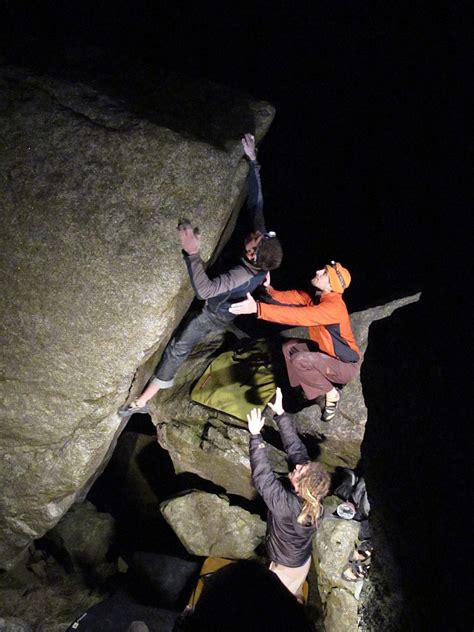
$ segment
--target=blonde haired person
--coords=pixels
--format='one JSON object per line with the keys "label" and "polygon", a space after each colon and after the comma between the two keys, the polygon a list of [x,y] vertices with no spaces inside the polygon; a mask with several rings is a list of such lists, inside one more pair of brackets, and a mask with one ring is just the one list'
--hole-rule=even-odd
{"label": "blonde haired person", "polygon": [[293,417],[285,412],[282,405],[282,391],[278,388],[274,404],[269,404],[275,414],[275,418],[288,459],[290,471],[287,481],[278,479],[271,467],[261,432],[264,422],[260,409],[253,409],[247,418],[250,435],[249,450],[253,482],[256,489],[263,499],[268,508],[266,541],[267,555],[271,561],[270,568],[290,591],[301,601],[303,585],[310,567],[311,560],[312,538],[323,513],[322,501],[329,491],[330,485],[330,476],[320,463],[310,461],[306,448],[297,435]]}

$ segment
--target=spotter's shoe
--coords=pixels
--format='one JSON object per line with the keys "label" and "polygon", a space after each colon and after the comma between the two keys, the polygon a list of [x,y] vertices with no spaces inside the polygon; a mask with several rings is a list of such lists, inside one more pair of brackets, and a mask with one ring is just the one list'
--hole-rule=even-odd
{"label": "spotter's shoe", "polygon": [[321,419],[326,422],[331,421],[334,417],[338,408],[341,399],[341,395],[338,390],[338,399],[334,400],[332,399],[328,400],[327,394],[326,397],[326,401],[324,410],[322,414]]}

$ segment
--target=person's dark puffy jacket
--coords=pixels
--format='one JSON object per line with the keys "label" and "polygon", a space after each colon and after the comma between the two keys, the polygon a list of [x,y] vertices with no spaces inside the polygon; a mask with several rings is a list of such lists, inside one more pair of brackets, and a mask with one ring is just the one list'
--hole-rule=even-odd
{"label": "person's dark puffy jacket", "polygon": [[[272,469],[267,456],[266,445],[263,441],[262,435],[250,435],[250,444],[249,448],[253,482],[256,488],[268,507],[266,542],[267,554],[271,560],[289,567],[298,567],[305,563],[311,554],[313,535],[318,525],[300,525],[297,520],[302,508],[302,502],[294,491],[288,479],[279,480]],[[279,428],[284,448],[287,454],[290,469],[299,464],[307,463],[309,459],[307,451],[297,434],[293,419],[289,414],[285,413],[275,417]]]}

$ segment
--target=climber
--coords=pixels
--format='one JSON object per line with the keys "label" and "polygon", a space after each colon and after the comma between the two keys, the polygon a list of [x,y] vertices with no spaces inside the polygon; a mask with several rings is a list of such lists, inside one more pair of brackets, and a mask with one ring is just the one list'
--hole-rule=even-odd
{"label": "climber", "polygon": [[323,513],[322,501],[329,491],[330,485],[330,476],[321,464],[310,460],[306,449],[297,434],[293,417],[284,412],[282,401],[282,391],[277,387],[275,403],[268,404],[274,412],[276,421],[291,470],[288,476],[290,487],[278,480],[270,465],[265,444],[260,433],[264,423],[260,409],[254,408],[247,417],[250,436],[249,449],[252,477],[255,487],[268,507],[266,544],[268,557],[271,561],[270,568],[301,603],[303,585],[310,567],[311,559],[312,538]]}
{"label": "climber", "polygon": [[196,343],[211,332],[224,331],[235,316],[228,311],[232,302],[242,299],[263,284],[268,271],[275,269],[280,265],[282,258],[282,250],[280,242],[274,232],[266,230],[263,212],[263,199],[254,136],[246,133],[242,140],[244,152],[250,163],[248,182],[249,189],[247,206],[252,220],[252,231],[245,240],[245,254],[238,265],[227,272],[212,279],[206,273],[204,264],[199,254],[201,239],[197,230],[186,220],[179,223],[178,230],[184,258],[193,288],[198,298],[206,301],[203,310],[194,316],[178,332],[167,346],[150,382],[140,396],[119,411],[120,416],[127,417],[135,413],[149,413],[147,402],[160,390],[172,387],[176,372],[191,352]]}
{"label": "climber", "polygon": [[306,341],[290,340],[282,346],[290,383],[292,387],[301,386],[306,400],[312,400],[325,394],[325,402],[322,418],[325,422],[332,420],[336,412],[341,396],[340,387],[353,379],[359,371],[362,361],[362,355],[353,336],[348,311],[342,297],[343,293],[350,283],[351,277],[348,270],[339,263],[332,261],[322,269],[316,271],[311,283],[316,290],[316,295],[313,300],[308,293],[295,290],[287,291],[277,291],[270,286],[270,274],[265,283],[266,289],[274,304],[269,304],[257,301],[249,294],[245,300],[235,303],[228,308],[233,315],[256,313],[258,318],[268,321],[295,326],[308,326],[310,339],[317,344],[317,351],[311,351]]}

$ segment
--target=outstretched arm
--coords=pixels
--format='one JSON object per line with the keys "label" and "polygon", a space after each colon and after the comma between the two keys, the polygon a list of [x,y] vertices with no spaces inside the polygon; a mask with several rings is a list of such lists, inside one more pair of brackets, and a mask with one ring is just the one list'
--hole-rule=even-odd
{"label": "outstretched arm", "polygon": [[181,245],[185,254],[185,261],[193,288],[197,297],[204,300],[226,293],[243,284],[248,278],[248,273],[243,266],[238,266],[226,273],[220,275],[215,278],[210,279],[206,272],[204,264],[199,254],[201,241],[198,229],[194,229],[188,220],[182,220],[178,226],[179,236]]}
{"label": "outstretched arm", "polygon": [[[272,288],[267,288],[268,295],[273,299],[272,306],[278,306],[302,308],[309,306],[313,306],[311,298],[307,293],[296,290],[281,292],[276,291]],[[228,311],[234,314],[256,314],[261,318],[275,322],[280,322],[284,323],[287,321],[282,321],[266,317],[267,311],[264,316],[261,313],[263,309],[260,302],[256,301],[249,292],[245,300],[232,304]],[[290,312],[293,316],[297,312]]]}
{"label": "outstretched arm", "polygon": [[276,510],[283,511],[288,508],[288,493],[278,479],[273,471],[269,462],[266,450],[266,446],[261,436],[260,431],[263,426],[264,422],[259,409],[253,409],[247,417],[250,435],[249,452],[253,482],[256,489],[263,499],[270,510],[275,511]]}
{"label": "outstretched arm", "polygon": [[269,403],[270,408],[274,411],[275,417],[280,433],[284,449],[287,454],[290,469],[293,469],[295,465],[305,463],[309,461],[309,457],[306,448],[300,439],[297,433],[293,416],[284,411],[282,401],[282,391],[278,386],[274,403]]}
{"label": "outstretched arm", "polygon": [[[287,304],[256,302],[248,292],[246,300],[232,304],[228,311],[236,315],[245,314],[256,314],[259,319],[291,326],[301,326],[330,325],[339,322],[340,315],[338,304],[333,302],[316,305],[311,303],[309,296],[302,292],[294,291],[293,296],[288,292],[289,297],[296,300],[301,296],[302,303]],[[307,304],[303,302],[306,296],[308,300]]]}
{"label": "outstretched arm", "polygon": [[242,140],[245,155],[249,158],[248,193],[247,207],[249,212],[250,220],[253,231],[263,234],[267,233],[263,212],[263,198],[260,175],[259,174],[260,167],[256,159],[255,136],[246,133]]}

